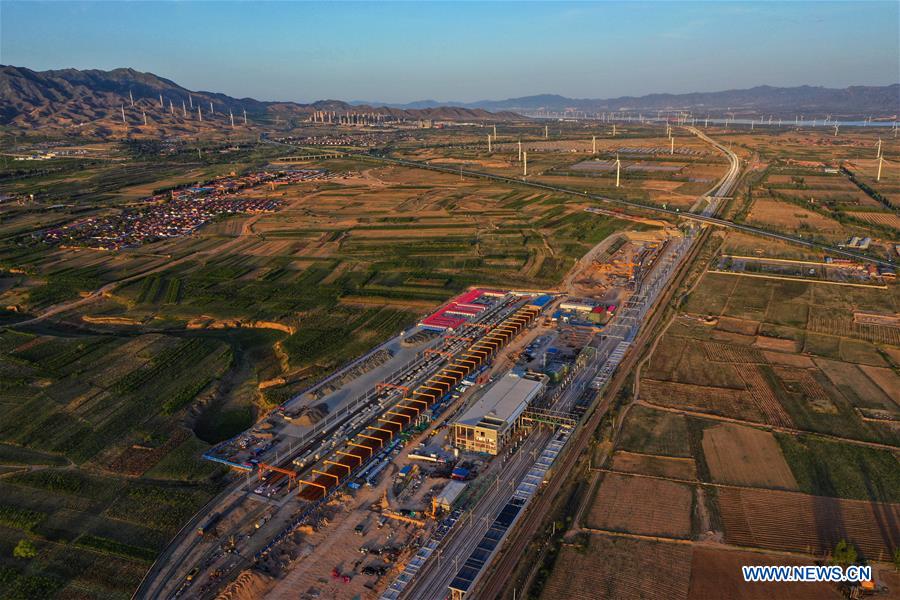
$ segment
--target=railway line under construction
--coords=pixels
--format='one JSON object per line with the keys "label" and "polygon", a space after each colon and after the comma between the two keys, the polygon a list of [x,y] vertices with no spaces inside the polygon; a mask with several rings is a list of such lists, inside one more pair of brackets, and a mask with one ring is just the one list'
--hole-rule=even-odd
{"label": "railway line under construction", "polygon": [[[536,294],[481,290],[479,304],[463,305],[460,313],[468,316],[449,330],[429,332],[438,338],[428,341],[427,329],[419,326],[396,337],[391,348],[397,348],[407,341],[419,350],[398,369],[381,369],[372,374],[386,373],[359,398],[345,399],[328,418],[320,420],[321,427],[298,429],[286,415],[294,401],[270,415],[269,422],[282,423],[262,432],[258,426],[229,441],[231,449],[257,443],[261,451],[256,455],[248,449],[239,450],[241,458],[222,458],[228,448],[219,448],[207,457],[246,473],[220,502],[208,507],[204,518],[186,529],[167,552],[172,556],[163,567],[154,569],[142,585],[138,597],[213,597],[220,585],[234,578],[241,569],[281,554],[279,546],[305,524],[315,523],[320,513],[346,485],[352,490],[375,485],[406,442],[454,404],[464,379],[474,380],[510,342],[532,325],[547,306],[534,304]],[[294,399],[302,405],[311,406],[308,391]],[[400,515],[409,524],[424,521]],[[182,571],[193,574],[187,578],[180,577]],[[383,351],[384,344],[368,354]],[[389,518],[393,512],[386,510],[381,513]],[[225,540],[225,552],[217,540]]]}

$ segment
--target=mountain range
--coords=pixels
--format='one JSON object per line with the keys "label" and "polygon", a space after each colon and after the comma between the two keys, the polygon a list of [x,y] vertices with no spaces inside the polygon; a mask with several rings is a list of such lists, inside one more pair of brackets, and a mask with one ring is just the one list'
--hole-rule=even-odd
{"label": "mountain range", "polygon": [[[199,118],[195,118],[197,107],[201,107],[206,123],[227,118],[229,111],[240,121],[245,110],[251,118],[272,120],[307,119],[311,113],[321,110],[342,113],[372,113],[410,120],[422,119],[476,121],[522,118],[512,113],[494,114],[479,108],[436,106],[406,109],[397,107],[352,105],[338,100],[323,100],[308,104],[292,102],[265,102],[250,98],[235,98],[221,93],[189,90],[170,80],[154,74],[123,68],[108,71],[71,69],[36,71],[22,67],[0,65],[0,125],[10,125],[23,128],[58,127],[101,131],[121,122],[121,113],[124,107],[129,124],[142,125],[144,113],[151,124],[184,130],[200,126]],[[216,112],[209,110],[210,102]]]}
{"label": "mountain range", "polygon": [[508,111],[522,113],[581,111],[585,112],[683,110],[721,115],[727,112],[758,114],[830,114],[848,116],[893,116],[900,113],[900,83],[886,86],[854,86],[840,89],[809,86],[785,87],[759,86],[747,89],[679,94],[652,94],[638,97],[628,96],[604,99],[578,99],[552,94],[544,94],[498,100],[484,100],[473,102],[462,102],[425,100],[403,104],[386,104],[391,107],[406,109],[422,109],[436,106],[447,105],[492,111]]}
{"label": "mountain range", "polygon": [[[25,129],[45,128],[103,134],[121,127],[121,115],[124,108],[129,128],[152,127],[171,133],[195,131],[227,121],[229,111],[239,120],[245,111],[252,119],[273,122],[308,119],[314,111],[373,113],[408,120],[498,121],[522,118],[521,114],[585,112],[687,110],[699,114],[776,115],[791,118],[800,113],[808,116],[830,114],[835,118],[892,117],[900,114],[900,84],[885,86],[856,86],[840,89],[807,86],[791,87],[760,86],[748,89],[686,94],[662,94],[604,99],[576,99],[550,94],[473,102],[441,102],[430,100],[401,104],[346,102],[338,100],[323,100],[311,103],[261,101],[251,98],[235,98],[221,93],[189,90],[170,80],[154,74],[123,68],[108,71],[71,69],[36,71],[22,67],[0,65],[0,124]],[[205,117],[202,122],[194,115],[199,105]]]}

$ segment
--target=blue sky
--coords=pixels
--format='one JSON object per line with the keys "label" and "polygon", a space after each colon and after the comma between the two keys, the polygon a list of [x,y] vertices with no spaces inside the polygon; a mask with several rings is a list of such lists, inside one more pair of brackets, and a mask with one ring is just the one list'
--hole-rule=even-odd
{"label": "blue sky", "polygon": [[186,87],[270,100],[308,101],[325,98],[403,102],[422,99],[470,101],[549,93],[585,98],[668,92],[712,91],[761,85],[884,85],[900,81],[900,2],[756,2],[642,3],[586,2],[325,3],[305,2],[24,2],[0,0],[0,62],[39,70],[70,67],[107,69],[126,66],[167,77]]}

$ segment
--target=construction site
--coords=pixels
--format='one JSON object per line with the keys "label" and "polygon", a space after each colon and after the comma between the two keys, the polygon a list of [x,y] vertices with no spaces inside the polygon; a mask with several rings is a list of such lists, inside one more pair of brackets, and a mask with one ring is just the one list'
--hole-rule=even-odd
{"label": "construction site", "polygon": [[[172,547],[171,577],[149,591],[161,597],[252,598],[264,592],[274,598],[419,598],[424,585],[433,591],[427,597],[442,597],[460,574],[470,585],[482,568],[463,572],[461,561],[500,512],[508,527],[539,489],[575,426],[593,402],[602,365],[615,365],[623,357],[621,348],[640,320],[637,314],[667,276],[685,244],[672,242],[680,232],[662,234],[630,232],[606,240],[572,270],[572,286],[580,295],[473,288],[421,318],[418,324],[373,349],[270,412],[252,428],[210,449],[204,457],[242,474]],[[500,539],[490,541],[491,552],[478,554],[484,566]],[[444,552],[452,552],[452,562],[440,560]]]}

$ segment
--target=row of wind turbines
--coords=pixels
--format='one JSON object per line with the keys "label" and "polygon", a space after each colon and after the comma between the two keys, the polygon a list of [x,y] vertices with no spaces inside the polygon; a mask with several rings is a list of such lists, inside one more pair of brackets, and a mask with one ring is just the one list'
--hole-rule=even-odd
{"label": "row of wind turbines", "polygon": [[[192,94],[188,94],[187,102],[181,98],[182,110],[183,119],[189,118],[189,108],[192,115],[195,107],[193,100]],[[127,126],[128,122],[126,116],[125,105],[123,102],[120,107],[122,124]],[[171,116],[176,116],[177,111],[173,100],[169,98],[169,112]],[[203,113],[199,101],[196,106],[197,118],[198,122],[203,122]],[[130,108],[134,109],[138,108],[131,90],[129,90],[129,98]],[[232,129],[236,127],[234,116],[232,111],[229,107],[228,115]],[[165,102],[162,92],[159,95],[159,109],[165,112]],[[209,100],[209,108],[208,117],[217,115],[216,113],[213,102]],[[144,126],[148,126],[147,112],[141,107],[141,115]],[[246,110],[247,109],[243,109],[243,123],[246,127],[249,123]]]}

